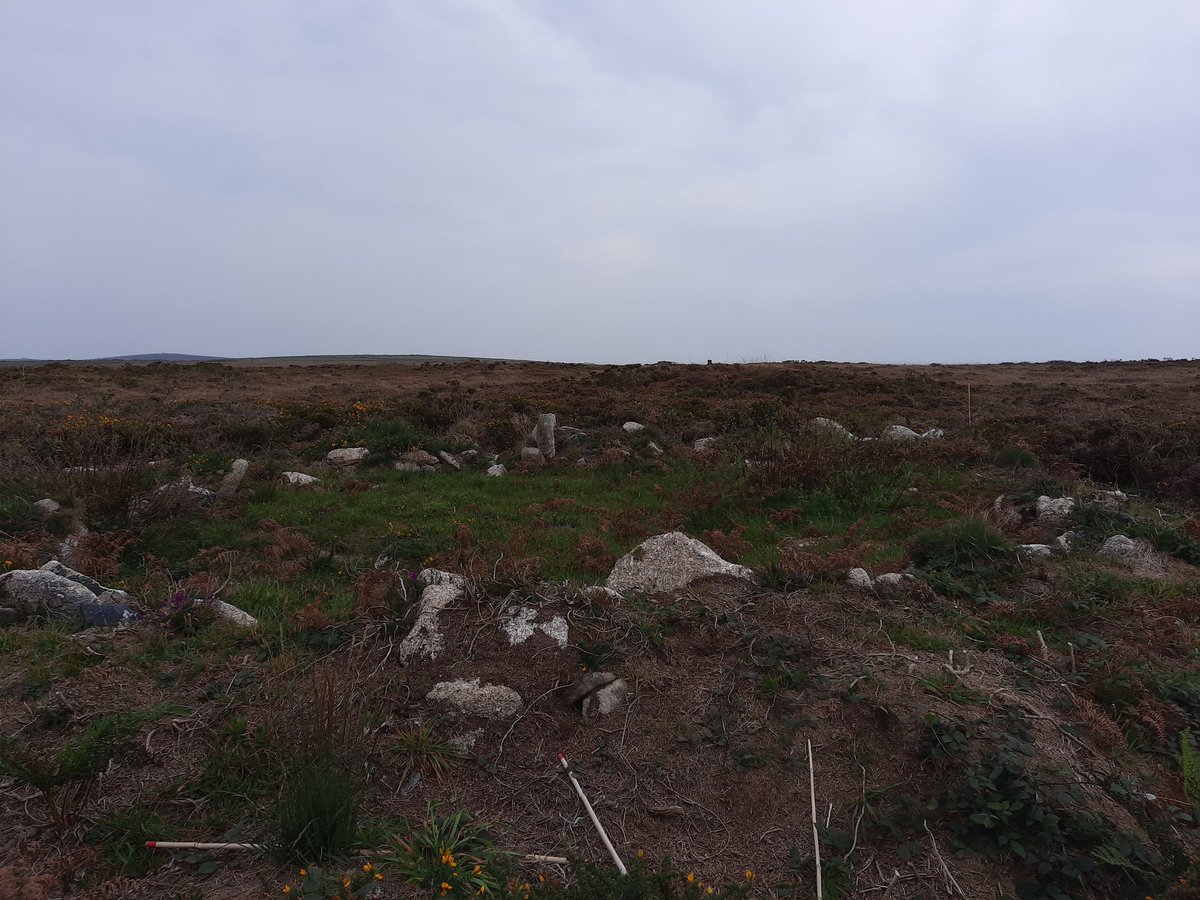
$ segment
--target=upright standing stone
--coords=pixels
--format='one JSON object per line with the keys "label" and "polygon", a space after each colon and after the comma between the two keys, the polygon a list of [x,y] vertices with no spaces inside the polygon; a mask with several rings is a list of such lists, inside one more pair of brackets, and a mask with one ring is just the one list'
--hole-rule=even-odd
{"label": "upright standing stone", "polygon": [[554,457],[556,452],[555,440],[556,414],[548,413],[539,415],[535,435],[537,447],[542,451],[543,456],[548,459]]}

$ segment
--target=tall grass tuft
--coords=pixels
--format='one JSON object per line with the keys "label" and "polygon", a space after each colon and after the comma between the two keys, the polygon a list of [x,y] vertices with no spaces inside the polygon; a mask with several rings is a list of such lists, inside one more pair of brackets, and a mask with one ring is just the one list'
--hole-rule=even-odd
{"label": "tall grass tuft", "polygon": [[313,672],[307,706],[289,724],[291,749],[283,755],[280,791],[274,810],[275,846],[282,859],[309,864],[347,857],[356,840],[360,805],[366,788],[367,776],[364,763],[370,747],[363,731],[361,705],[344,669],[330,664]]}

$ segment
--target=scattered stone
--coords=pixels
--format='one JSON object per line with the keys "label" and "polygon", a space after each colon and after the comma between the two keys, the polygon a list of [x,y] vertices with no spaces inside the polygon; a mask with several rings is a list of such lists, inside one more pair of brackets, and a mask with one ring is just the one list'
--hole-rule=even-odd
{"label": "scattered stone", "polygon": [[257,619],[238,607],[220,600],[214,600],[211,605],[218,617],[240,627],[247,628],[253,628],[257,626]]}
{"label": "scattered stone", "polygon": [[420,595],[418,615],[413,627],[397,650],[400,662],[405,663],[411,658],[420,655],[433,659],[441,652],[443,639],[438,618],[442,610],[465,594],[466,580],[462,576],[434,569],[425,569],[420,574],[420,579],[427,584]]}
{"label": "scattered stone", "polygon": [[31,504],[47,516],[51,516],[60,511],[61,505],[53,499],[46,498]]}
{"label": "scattered stone", "polygon": [[535,439],[537,447],[547,459],[555,457],[556,452],[556,443],[555,439],[556,417],[554,413],[547,413],[539,416],[535,431]]}
{"label": "scattered stone", "polygon": [[459,453],[459,460],[474,460],[478,455],[478,449],[470,448]]}
{"label": "scattered stone", "polygon": [[856,439],[852,433],[837,421],[823,417],[817,417],[810,420],[809,424],[814,428],[836,438],[852,441]]}
{"label": "scattered stone", "polygon": [[640,423],[633,421],[626,421],[621,428],[627,433],[632,434],[640,432],[644,430],[646,426]]}
{"label": "scattered stone", "polygon": [[558,426],[555,430],[556,441],[565,444],[577,443],[580,439],[587,436],[587,432],[581,429],[570,426]]}
{"label": "scattered stone", "polygon": [[561,649],[566,647],[568,635],[568,624],[562,616],[555,616],[547,622],[537,622],[537,610],[527,607],[514,607],[508,609],[506,618],[501,621],[501,628],[509,636],[510,646],[522,644],[540,630],[554,641]]}
{"label": "scattered stone", "polygon": [[121,605],[109,605],[91,602],[84,602],[79,605],[76,611],[76,617],[80,624],[86,627],[107,627],[116,628],[128,625],[137,619],[137,613],[129,607]]}
{"label": "scattered stone", "polygon": [[521,450],[521,462],[536,464],[545,462],[545,458],[540,448],[535,447],[523,447]]}
{"label": "scattered stone", "polygon": [[239,487],[249,468],[249,464],[247,460],[240,458],[232,462],[230,472],[225,475],[217,492],[217,497],[224,498],[232,496]]}
{"label": "scattered stone", "polygon": [[449,466],[455,470],[461,470],[462,466],[461,462],[447,451],[439,451],[438,457]]}
{"label": "scattered stone", "polygon": [[752,580],[753,574],[749,568],[728,562],[703,543],[677,531],[649,538],[617,562],[606,582],[606,587],[617,592],[629,590],[659,593],[680,590],[698,579],[716,576],[726,576],[743,580]]}
{"label": "scattered stone", "polygon": [[14,624],[21,621],[24,617],[15,609],[7,607],[0,607],[0,627]]}
{"label": "scattered stone", "polygon": [[848,584],[856,589],[865,590],[870,590],[873,586],[873,582],[868,572],[862,568],[852,568],[847,573],[846,579]]}
{"label": "scattered stone", "polygon": [[990,517],[995,524],[1002,528],[1017,526],[1022,520],[1021,514],[1009,500],[1007,495],[1001,494],[993,501]]}
{"label": "scattered stone", "polygon": [[589,720],[614,712],[624,704],[628,695],[628,685],[626,681],[618,678],[587,696],[583,700],[581,705],[583,718]]}
{"label": "scattered stone", "polygon": [[917,432],[907,427],[900,425],[891,425],[883,432],[882,439],[902,442],[913,441],[917,440],[920,436]]}
{"label": "scattered stone", "polygon": [[463,753],[467,753],[474,749],[478,740],[484,735],[484,729],[480,728],[465,732],[462,734],[450,737],[447,742],[450,746]]}
{"label": "scattered stone", "polygon": [[1124,535],[1115,535],[1106,539],[1097,552],[1101,556],[1131,561],[1137,561],[1143,559],[1146,554],[1145,549],[1136,541]]}
{"label": "scattered stone", "polygon": [[873,588],[879,596],[891,599],[899,599],[908,595],[909,590],[917,580],[913,575],[906,573],[885,573],[874,579]]}
{"label": "scattered stone", "polygon": [[504,477],[507,473],[506,467],[502,464],[497,463],[490,466],[485,472],[486,476],[493,477]]}
{"label": "scattered stone", "polygon": [[1101,491],[1094,495],[1093,500],[1105,510],[1111,512],[1119,512],[1122,508],[1129,500],[1128,495],[1121,491],[1117,490]]}
{"label": "scattered stone", "polygon": [[293,486],[308,486],[318,483],[319,479],[304,473],[288,471],[281,473],[281,477],[289,484]]}
{"label": "scattered stone", "polygon": [[[88,577],[68,568],[57,561],[51,561],[40,570],[15,570],[0,576],[0,581],[10,605],[23,616],[42,615],[57,619],[73,619],[84,623],[86,617],[95,617],[92,607],[105,606],[126,611],[131,616],[135,615],[127,605],[129,598],[125,591],[106,588]],[[118,619],[127,619],[122,612]]]}
{"label": "scattered stone", "polygon": [[401,454],[399,458],[400,462],[412,463],[421,466],[430,466],[437,467],[439,458],[422,449],[418,449]]}
{"label": "scattered stone", "polygon": [[693,444],[693,450],[698,452],[710,448],[717,439],[715,436],[697,439]]}
{"label": "scattered stone", "polygon": [[1083,537],[1079,532],[1071,531],[1067,531],[1055,538],[1055,546],[1062,554],[1070,554]]}
{"label": "scattered stone", "polygon": [[934,427],[919,435],[920,439],[942,439],[945,435],[944,429]]}
{"label": "scattered stone", "polygon": [[1017,547],[1018,555],[1028,558],[1050,558],[1054,556],[1054,550],[1051,546],[1044,544],[1022,544]]}
{"label": "scattered stone", "polygon": [[514,717],[520,709],[523,701],[519,693],[510,687],[483,683],[478,677],[470,680],[460,680],[441,682],[435,685],[429,692],[426,699],[448,705],[461,715],[492,719],[506,719]]}
{"label": "scattered stone", "polygon": [[369,449],[365,447],[352,447],[348,448],[339,448],[331,450],[325,455],[328,463],[335,466],[354,466],[362,462],[369,454]]}
{"label": "scattered stone", "polygon": [[664,453],[663,449],[655,442],[652,441],[647,444],[647,448],[655,457],[661,457]]}
{"label": "scattered stone", "polygon": [[584,457],[580,457],[576,462],[576,468],[587,468],[591,467],[592,463],[590,459]]}
{"label": "scattered stone", "polygon": [[395,470],[405,472],[421,473],[436,472],[435,467],[428,465],[423,465],[413,462],[405,462],[397,461],[393,466]]}
{"label": "scattered stone", "polygon": [[1052,522],[1060,522],[1066,520],[1071,514],[1076,504],[1075,500],[1070,497],[1053,498],[1043,495],[1038,498],[1036,506],[1037,517]]}
{"label": "scattered stone", "polygon": [[610,684],[617,680],[617,676],[612,673],[595,671],[584,674],[564,696],[564,700],[568,706],[577,706],[588,696],[601,688]]}

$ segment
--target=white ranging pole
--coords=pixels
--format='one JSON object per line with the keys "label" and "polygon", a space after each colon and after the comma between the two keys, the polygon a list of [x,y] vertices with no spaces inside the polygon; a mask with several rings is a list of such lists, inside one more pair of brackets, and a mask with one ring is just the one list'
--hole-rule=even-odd
{"label": "white ranging pole", "polygon": [[813,759],[811,739],[807,743],[810,777],[810,788],[812,823],[816,877],[816,894],[817,900],[823,900],[822,871],[818,833],[817,810],[815,796],[815,785]]}
{"label": "white ranging pole", "polygon": [[581,786],[569,765],[564,754],[560,753],[559,759],[584,806],[604,845],[620,873],[626,876],[627,870],[611,842]]}

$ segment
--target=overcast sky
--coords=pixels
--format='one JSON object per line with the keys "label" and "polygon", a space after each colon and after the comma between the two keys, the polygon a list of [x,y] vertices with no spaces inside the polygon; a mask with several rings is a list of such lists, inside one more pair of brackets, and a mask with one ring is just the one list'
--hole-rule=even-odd
{"label": "overcast sky", "polygon": [[604,361],[789,359],[972,361],[1200,356],[1200,2],[1102,0],[1008,2],[641,0],[425,0],[143,0],[0,0],[0,357],[74,358],[159,351],[222,355],[413,353]]}

